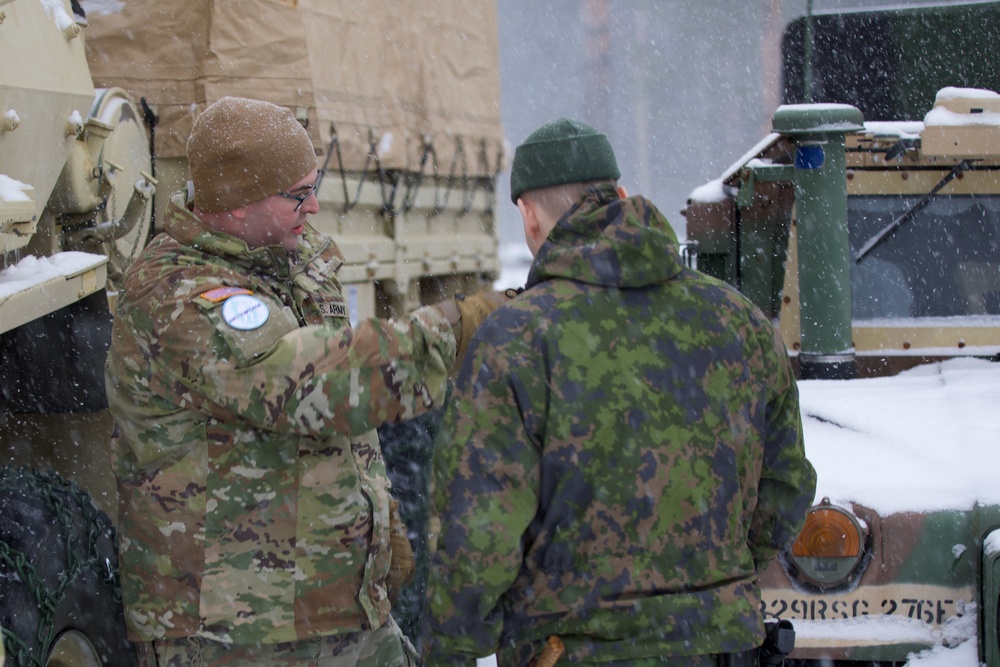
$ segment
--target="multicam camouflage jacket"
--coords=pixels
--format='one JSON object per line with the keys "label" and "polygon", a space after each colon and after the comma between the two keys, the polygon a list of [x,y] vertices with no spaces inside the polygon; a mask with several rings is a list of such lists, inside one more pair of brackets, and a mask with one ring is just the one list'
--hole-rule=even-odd
{"label": "multicam camouflage jacket", "polygon": [[236,644],[271,643],[378,628],[391,611],[384,584],[389,566],[389,486],[375,428],[384,422],[412,417],[440,405],[457,347],[451,326],[435,307],[419,308],[411,317],[395,321],[365,320],[352,329],[336,272],[344,261],[334,243],[309,228],[292,256],[277,246],[250,251],[242,241],[213,231],[187,210],[183,192],[173,197],[164,229],[130,270],[119,298],[106,372],[108,399],[118,427],[112,444],[120,494],[121,576],[130,637],[134,640],[199,636]]}
{"label": "multicam camouflage jacket", "polygon": [[462,366],[435,449],[433,504],[441,526],[429,584],[430,613],[422,651],[427,664],[458,664],[496,651],[500,665],[527,664],[548,636],[560,636],[570,660],[654,665],[658,658],[740,651],[759,645],[764,637],[756,571],[796,534],[814,494],[815,473],[804,454],[796,384],[783,343],[765,316],[734,290],[679,263],[675,234],[662,214],[642,197],[620,199],[611,186],[591,188],[580,204],[559,221],[530,268],[526,291],[487,319],[475,336]]}

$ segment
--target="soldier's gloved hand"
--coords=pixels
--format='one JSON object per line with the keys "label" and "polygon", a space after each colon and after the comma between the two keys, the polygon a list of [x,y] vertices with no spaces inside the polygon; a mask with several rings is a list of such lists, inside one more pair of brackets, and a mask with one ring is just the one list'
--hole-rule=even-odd
{"label": "soldier's gloved hand", "polygon": [[407,536],[407,529],[401,518],[398,501],[394,499],[390,501],[390,542],[391,556],[390,567],[386,583],[391,604],[395,605],[400,591],[404,586],[412,581],[415,574],[415,560],[411,545]]}
{"label": "soldier's gloved hand", "polygon": [[458,348],[454,369],[459,367],[473,336],[486,317],[492,312],[518,294],[517,290],[506,290],[497,292],[489,290],[485,290],[467,297],[457,296],[455,302],[461,315],[460,334],[456,333]]}

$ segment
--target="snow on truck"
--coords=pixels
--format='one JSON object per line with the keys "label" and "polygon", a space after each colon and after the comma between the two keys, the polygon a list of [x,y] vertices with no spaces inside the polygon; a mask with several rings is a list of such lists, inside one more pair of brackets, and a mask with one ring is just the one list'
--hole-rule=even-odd
{"label": "snow on truck", "polygon": [[155,232],[169,195],[187,180],[184,146],[194,118],[208,105],[226,95],[257,97],[290,108],[312,137],[324,175],[313,225],[337,239],[347,259],[340,272],[352,319],[399,314],[458,292],[478,291],[496,279],[495,180],[503,159],[495,3],[443,0],[427,3],[339,0],[156,1],[152,0],[0,0],[0,383],[0,620],[7,665],[132,665],[135,653],[125,637],[116,572],[116,490],[107,455],[111,426],[104,399],[103,371],[117,286],[123,271]]}
{"label": "snow on truck", "polygon": [[[799,373],[807,452],[818,472],[817,498],[796,541],[773,561],[761,577],[764,614],[792,621],[796,634],[793,664],[901,664],[939,657],[945,665],[1000,665],[1000,490],[994,480],[1000,453],[1000,289],[1000,94],[985,87],[973,50],[952,41],[971,30],[994,32],[1000,24],[997,2],[955,6],[820,16],[791,23],[785,39],[785,103],[774,112],[771,132],[719,178],[692,192],[685,210],[688,239],[695,246],[698,268],[738,287],[777,323]],[[909,40],[907,56],[892,60],[892,40]],[[934,56],[955,62],[951,68],[934,62]],[[949,76],[960,85],[939,86]],[[882,48],[884,63],[871,54]]]}

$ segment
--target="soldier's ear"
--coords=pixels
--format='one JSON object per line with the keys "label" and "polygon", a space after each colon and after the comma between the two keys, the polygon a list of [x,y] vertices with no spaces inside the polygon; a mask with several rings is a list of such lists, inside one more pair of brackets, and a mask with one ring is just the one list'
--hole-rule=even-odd
{"label": "soldier's ear", "polygon": [[517,202],[517,206],[521,215],[524,226],[526,238],[533,238],[537,235],[540,224],[535,210],[535,206],[531,203],[522,198],[518,198]]}

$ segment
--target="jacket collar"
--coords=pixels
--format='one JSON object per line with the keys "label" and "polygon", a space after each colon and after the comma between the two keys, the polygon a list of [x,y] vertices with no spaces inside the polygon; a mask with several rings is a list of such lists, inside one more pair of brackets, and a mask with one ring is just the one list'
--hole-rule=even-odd
{"label": "jacket collar", "polygon": [[670,280],[682,270],[676,235],[664,215],[648,200],[640,195],[621,199],[613,185],[602,185],[589,188],[579,202],[559,220],[540,249],[529,272],[527,287],[550,278],[563,278],[610,287],[637,288]]}

